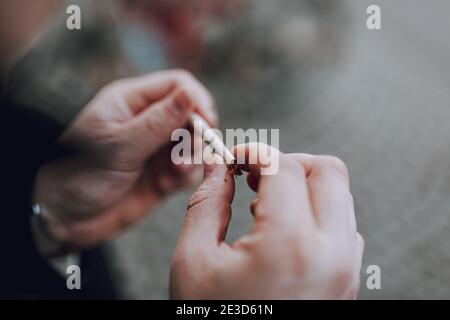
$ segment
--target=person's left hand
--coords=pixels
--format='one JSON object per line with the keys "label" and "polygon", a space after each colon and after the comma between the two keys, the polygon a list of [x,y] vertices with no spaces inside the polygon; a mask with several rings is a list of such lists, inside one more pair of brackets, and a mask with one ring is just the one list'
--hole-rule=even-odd
{"label": "person's left hand", "polygon": [[118,81],[104,88],[85,108],[61,138],[61,143],[77,150],[72,156],[46,164],[40,169],[35,182],[34,201],[40,205],[52,235],[58,240],[77,248],[94,245],[115,235],[137,221],[169,194],[183,187],[192,185],[197,167],[200,171],[199,180],[201,176],[201,165],[174,165],[170,159],[171,149],[170,137],[173,130],[187,126],[191,111],[199,112],[212,126],[217,125],[217,118],[212,96],[189,72],[176,70],[154,73],[143,77]]}

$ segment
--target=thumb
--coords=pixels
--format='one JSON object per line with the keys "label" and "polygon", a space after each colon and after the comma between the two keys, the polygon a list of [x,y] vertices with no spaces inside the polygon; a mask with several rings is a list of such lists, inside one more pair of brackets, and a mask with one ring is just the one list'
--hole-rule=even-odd
{"label": "thumb", "polygon": [[189,119],[193,105],[192,100],[185,89],[179,88],[165,98],[151,105],[144,111],[138,115],[132,126],[133,134],[135,141],[140,141],[135,145],[139,146],[140,150],[145,158],[152,154],[169,142],[172,132],[177,129],[185,127]]}
{"label": "thumb", "polygon": [[[229,174],[227,164],[205,164],[204,168],[204,181],[190,199],[188,206],[185,220],[181,235],[180,241],[190,246],[206,247],[210,245],[215,246],[221,243],[225,238],[228,226],[231,216],[231,205],[234,194],[234,177]],[[222,161],[214,163],[224,163]]]}

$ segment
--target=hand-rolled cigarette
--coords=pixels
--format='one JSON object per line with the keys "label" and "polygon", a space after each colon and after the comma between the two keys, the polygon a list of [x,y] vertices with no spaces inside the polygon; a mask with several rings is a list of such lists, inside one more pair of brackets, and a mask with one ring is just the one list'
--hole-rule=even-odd
{"label": "hand-rolled cigarette", "polygon": [[216,154],[222,157],[232,173],[237,175],[241,175],[242,173],[237,167],[237,160],[223,142],[221,138],[214,132],[204,119],[197,114],[192,112],[191,117],[191,122],[195,133],[202,137],[202,140],[214,150]]}

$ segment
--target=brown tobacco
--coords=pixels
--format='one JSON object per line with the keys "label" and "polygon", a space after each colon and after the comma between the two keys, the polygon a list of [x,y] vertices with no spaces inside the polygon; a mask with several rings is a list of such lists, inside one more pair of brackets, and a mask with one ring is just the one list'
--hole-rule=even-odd
{"label": "brown tobacco", "polygon": [[229,164],[228,165],[229,173],[233,175],[240,176],[243,174],[240,168],[239,168],[236,160],[234,160],[233,163]]}

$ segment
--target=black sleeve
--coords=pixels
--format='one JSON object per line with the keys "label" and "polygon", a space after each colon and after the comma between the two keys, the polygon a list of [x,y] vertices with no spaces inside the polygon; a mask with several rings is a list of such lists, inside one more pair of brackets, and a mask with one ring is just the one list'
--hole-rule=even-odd
{"label": "black sleeve", "polygon": [[0,251],[2,255],[0,267],[0,295],[6,295],[33,296],[33,283],[40,278],[49,280],[49,284],[54,283],[56,275],[51,273],[45,262],[39,255],[34,244],[30,226],[31,202],[31,195],[35,174],[44,161],[56,156],[60,152],[54,143],[64,128],[63,123],[58,123],[39,113],[35,109],[7,103],[3,103],[0,112],[0,144],[1,152],[0,163],[2,191],[0,193]]}
{"label": "black sleeve", "polygon": [[[0,298],[46,299],[51,298],[66,299],[81,298],[85,299],[108,298],[117,298],[116,292],[110,272],[107,267],[102,248],[95,248],[82,253],[81,259],[83,290],[79,291],[68,291],[65,280],[50,267],[45,259],[39,255],[33,239],[30,222],[31,210],[31,197],[35,176],[41,165],[45,162],[65,155],[68,151],[56,143],[57,139],[67,126],[67,122],[44,112],[38,112],[39,108],[27,107],[14,104],[2,104],[0,111],[0,163],[2,191],[0,193]],[[66,113],[65,119],[71,119]]]}

